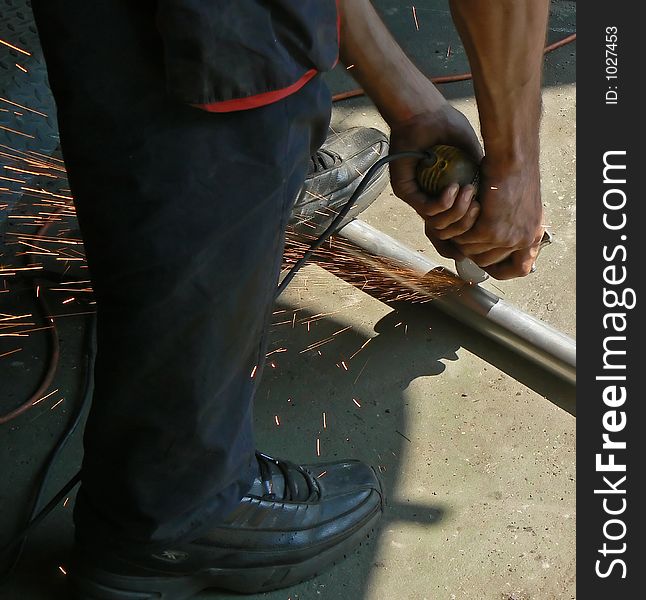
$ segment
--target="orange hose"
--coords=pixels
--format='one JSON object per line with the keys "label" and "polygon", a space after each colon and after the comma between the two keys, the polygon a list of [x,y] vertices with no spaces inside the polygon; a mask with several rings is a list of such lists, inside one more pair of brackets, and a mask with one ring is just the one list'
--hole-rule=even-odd
{"label": "orange hose", "polygon": [[[466,73],[443,76],[438,76],[431,78],[431,82],[435,84],[443,84],[469,80],[472,79],[472,73]],[[336,102],[365,95],[365,91],[361,88],[351,90],[337,94],[332,97],[332,102]],[[546,54],[552,51],[568,44],[576,40],[576,32],[556,42],[545,47],[544,54]]]}

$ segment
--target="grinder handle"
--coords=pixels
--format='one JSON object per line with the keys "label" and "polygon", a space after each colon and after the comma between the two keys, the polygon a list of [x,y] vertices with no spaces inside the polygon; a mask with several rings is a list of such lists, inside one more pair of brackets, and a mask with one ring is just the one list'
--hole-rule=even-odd
{"label": "grinder handle", "polygon": [[[420,160],[417,165],[416,176],[420,187],[432,196],[438,195],[444,188],[453,183],[457,183],[461,186],[470,184],[474,186],[476,196],[478,192],[479,174],[479,166],[475,164],[469,155],[460,149],[452,146],[444,145],[436,145],[427,151],[428,157]],[[483,281],[489,276],[470,259],[466,258],[456,262],[456,266],[459,276],[472,283],[478,283]],[[545,230],[538,250],[551,243],[553,238],[551,233]]]}
{"label": "grinder handle", "polygon": [[445,145],[436,145],[427,151],[428,157],[420,160],[417,165],[416,176],[420,187],[432,196],[438,195],[444,188],[453,183],[457,183],[461,186],[470,184],[474,185],[477,191],[479,176],[479,167],[468,154],[456,147]]}
{"label": "grinder handle", "polygon": [[[478,165],[463,151],[456,147],[445,145],[437,145],[427,151],[428,157],[420,160],[417,165],[416,177],[421,188],[432,196],[436,196],[445,188],[453,183],[457,183],[461,186],[473,184],[476,195],[478,190],[479,170]],[[476,284],[485,281],[488,277],[487,273],[469,258],[464,258],[456,261],[456,269],[460,277],[470,283]]]}

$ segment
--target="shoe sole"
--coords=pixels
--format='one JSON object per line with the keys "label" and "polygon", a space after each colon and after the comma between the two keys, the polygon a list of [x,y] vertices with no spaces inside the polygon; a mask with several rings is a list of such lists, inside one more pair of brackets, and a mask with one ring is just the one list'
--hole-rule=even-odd
{"label": "shoe sole", "polygon": [[83,569],[81,573],[70,574],[76,600],[186,600],[203,590],[211,588],[246,594],[265,592],[292,586],[312,578],[337,564],[374,532],[375,525],[382,512],[379,505],[372,515],[355,531],[341,542],[302,562],[286,565],[250,568],[228,569],[210,568],[185,577],[141,577],[117,575],[92,567]]}

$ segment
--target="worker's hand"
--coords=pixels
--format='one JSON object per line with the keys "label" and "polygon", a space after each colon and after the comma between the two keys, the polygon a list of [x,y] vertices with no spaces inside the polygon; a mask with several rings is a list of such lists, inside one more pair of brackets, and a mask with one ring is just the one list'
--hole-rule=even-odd
{"label": "worker's hand", "polygon": [[466,232],[452,238],[452,242],[464,256],[468,257],[496,279],[506,279],[523,276],[530,273],[539,250],[539,245],[544,232],[538,157],[521,161],[501,161],[488,154],[481,163],[479,191],[480,213],[474,225]]}
{"label": "worker's hand", "polygon": [[[479,202],[474,199],[474,187],[469,185],[461,187],[456,184],[447,188],[437,197],[431,197],[420,188],[416,178],[417,158],[403,158],[390,163],[391,184],[395,194],[414,208],[424,220],[426,234],[441,255],[449,258],[458,259],[462,258],[461,251],[448,240],[469,231],[478,218],[481,208]],[[482,150],[475,132],[464,115],[444,101],[439,107],[411,118],[404,122],[391,124],[391,149],[392,153],[408,150],[427,150],[436,144],[445,144],[459,147],[470,155],[477,164],[482,159]]]}

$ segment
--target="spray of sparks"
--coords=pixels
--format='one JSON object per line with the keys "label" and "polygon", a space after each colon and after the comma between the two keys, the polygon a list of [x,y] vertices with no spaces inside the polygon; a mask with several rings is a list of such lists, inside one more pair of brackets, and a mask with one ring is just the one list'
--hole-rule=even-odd
{"label": "spray of sparks", "polygon": [[[394,261],[371,254],[340,237],[333,237],[313,255],[311,262],[384,302],[397,302],[420,303],[429,302],[445,294],[457,291],[466,285],[463,281],[448,271],[436,269],[426,274],[422,274]],[[287,268],[296,262],[310,246],[316,235],[293,230],[287,232],[284,267]],[[326,281],[322,280],[320,285],[330,285]],[[311,288],[315,282],[309,281],[307,285]]]}
{"label": "spray of sparks", "polygon": [[[57,296],[60,307],[81,301],[90,309],[71,312],[59,311],[56,317],[92,314],[93,305],[91,280],[79,276],[80,269],[87,269],[82,240],[70,234],[78,229],[72,196],[67,187],[65,168],[62,160],[30,151],[23,152],[0,144],[0,156],[3,160],[0,180],[19,184],[20,191],[5,190],[9,194],[20,194],[25,201],[7,216],[12,229],[7,232],[8,247],[13,251],[9,264],[0,263],[0,276],[3,282],[2,292],[8,293],[7,281],[26,272],[38,273],[55,265],[62,271],[61,282],[35,285],[35,295]],[[339,237],[333,237],[316,252],[311,262],[380,300],[423,303],[460,288],[464,282],[447,272],[433,271],[424,275],[381,257],[375,256]],[[24,338],[35,332],[50,329],[54,326],[53,320],[43,326],[38,324],[38,318],[30,313],[0,314],[0,338],[13,339]],[[283,267],[288,270],[309,247],[319,232],[305,219],[287,231]],[[305,327],[311,334],[311,326],[345,310],[345,308],[317,314],[301,314],[302,308],[275,310],[273,326]],[[313,339],[297,352],[304,354],[314,352],[321,358],[321,349],[353,329],[350,324],[320,339]],[[292,283],[291,288],[312,290],[330,285],[330,278],[318,277],[308,268]],[[371,342],[368,338],[348,356],[340,356],[335,365],[344,372],[349,372],[351,363]],[[267,365],[275,369],[279,367],[278,358],[290,349],[280,345],[266,353]],[[34,401],[33,406],[52,397],[50,410],[54,410],[64,402],[64,398],[52,398],[59,390],[54,390]],[[46,116],[33,109],[4,98],[0,98],[7,106]],[[21,346],[0,351],[0,359],[11,356],[21,351]],[[335,213],[323,209],[315,214],[329,220]],[[55,193],[36,182],[57,184]],[[327,414],[322,412],[322,430],[328,430]],[[321,456],[321,437],[316,437],[316,455]],[[260,365],[255,365],[250,372],[250,379],[256,378]],[[66,281],[64,276],[75,265],[75,276]],[[366,360],[354,380],[355,385],[367,366]],[[276,427],[281,427],[280,414],[272,416]],[[361,409],[361,403],[355,398],[351,398],[355,406]]]}
{"label": "spray of sparks", "polygon": [[[55,327],[55,318],[92,314],[95,306],[91,281],[82,275],[87,267],[82,241],[72,233],[78,230],[74,206],[63,161],[57,157],[0,144],[0,211],[16,206],[6,215],[10,228],[6,235],[8,254],[0,254],[0,294],[6,294],[20,287],[18,277],[46,271],[60,274],[56,283],[40,281],[34,287],[35,296],[42,301],[45,296],[67,310],[51,311],[44,325],[40,316],[29,313],[0,313],[0,342],[15,344],[15,340]],[[333,237],[312,257],[312,263],[382,301],[420,303],[428,302],[446,293],[457,290],[465,284],[450,273],[437,270],[424,275],[382,257],[375,256],[339,237]],[[288,270],[304,253],[321,231],[312,222],[312,217],[329,221],[335,213],[323,208],[287,231],[283,267]],[[302,308],[275,310],[273,326],[304,327],[310,335],[314,324],[345,310],[345,308],[313,315],[301,313]],[[333,361],[343,374],[352,370],[355,385],[366,369],[369,359],[361,362],[361,369],[351,368],[352,363],[371,342],[371,338],[364,341],[350,353]],[[297,352],[323,357],[322,349],[353,329],[348,325],[320,339],[313,339]],[[47,119],[48,114],[9,98],[0,97],[0,112],[20,117],[27,114]],[[289,286],[293,290],[315,290],[319,287],[329,288],[331,279],[312,275],[312,269],[307,269]],[[21,141],[37,139],[31,133],[11,124],[0,125],[3,131]],[[53,411],[64,403],[55,389],[35,399],[31,406],[47,401]],[[267,366],[278,369],[280,356],[290,350],[280,345],[266,353]],[[321,412],[321,428],[315,439],[315,455],[321,456],[321,433],[330,431],[327,412]],[[24,62],[31,53],[1,38],[0,44],[19,54]],[[8,348],[0,347],[0,359],[11,357],[23,350],[22,345]],[[28,67],[16,61],[15,66],[19,72],[28,73]],[[2,196],[21,198],[21,203],[2,201]],[[419,30],[416,7],[411,7],[415,26]],[[281,416],[275,413],[273,420],[276,427],[281,427]],[[254,365],[249,378],[255,378],[261,365]],[[88,308],[69,311],[71,303]],[[358,398],[350,398],[356,408],[362,408]],[[294,406],[291,396],[286,403]],[[325,470],[316,477],[326,476]]]}
{"label": "spray of sparks", "polygon": [[412,13],[415,25],[417,31],[419,31],[419,23],[418,21],[416,8],[414,5],[412,8]]}

